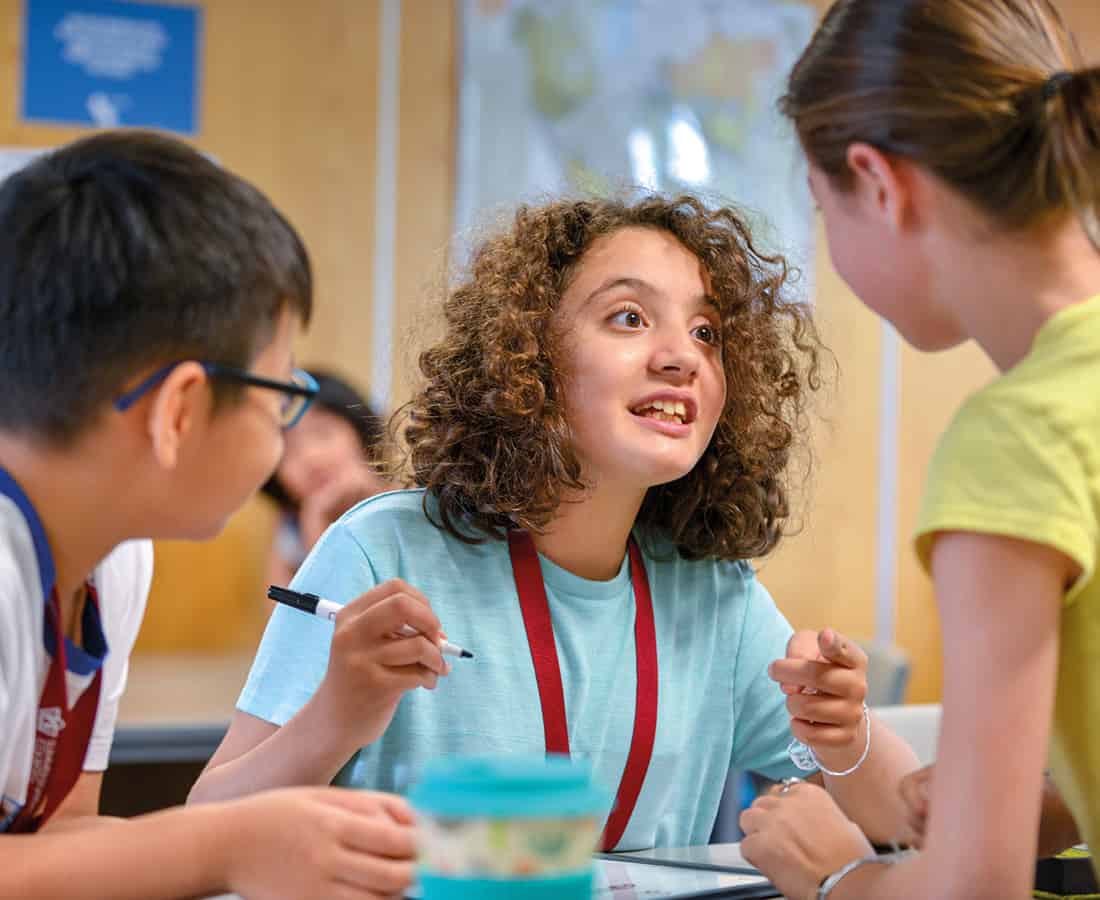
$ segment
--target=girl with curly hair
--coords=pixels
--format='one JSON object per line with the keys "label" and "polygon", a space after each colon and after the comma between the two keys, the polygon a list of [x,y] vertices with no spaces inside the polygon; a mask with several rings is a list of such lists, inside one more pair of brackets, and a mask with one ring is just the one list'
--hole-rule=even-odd
{"label": "girl with curly hair", "polygon": [[[787,752],[794,732],[832,774],[822,777],[842,807],[874,837],[889,841],[904,825],[895,782],[916,763],[909,749],[865,712],[866,658],[855,644],[830,630],[795,636],[746,561],[775,547],[788,514],[787,468],[803,429],[808,392],[816,387],[819,346],[807,307],[785,296],[785,261],[760,253],[735,209],[710,210],[692,197],[565,201],[520,208],[510,229],[484,242],[442,306],[447,333],[419,359],[425,384],[399,415],[414,490],[378,496],[349,511],[320,541],[292,585],[347,605],[334,625],[281,606],[273,614],[228,735],[193,792],[196,798],[217,798],[276,784],[327,781],[401,789],[432,756],[457,753],[569,751],[589,758],[602,781],[620,789],[603,846],[622,849],[705,843],[711,834],[726,774],[732,766],[778,779],[799,774]],[[439,653],[440,619],[477,657],[447,666]],[[779,690],[767,668],[787,652]],[[395,637],[406,622],[421,635]]]}

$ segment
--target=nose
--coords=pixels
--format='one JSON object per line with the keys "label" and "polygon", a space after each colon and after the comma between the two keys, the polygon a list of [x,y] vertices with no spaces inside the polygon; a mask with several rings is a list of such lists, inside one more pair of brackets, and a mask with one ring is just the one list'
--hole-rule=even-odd
{"label": "nose", "polygon": [[698,373],[701,363],[701,352],[696,340],[689,334],[681,333],[659,335],[649,366],[654,372],[676,381],[689,381]]}

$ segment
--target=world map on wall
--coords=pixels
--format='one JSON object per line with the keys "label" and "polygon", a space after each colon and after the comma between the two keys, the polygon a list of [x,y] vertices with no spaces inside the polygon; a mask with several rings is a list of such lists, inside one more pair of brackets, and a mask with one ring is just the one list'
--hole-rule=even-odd
{"label": "world map on wall", "polygon": [[807,3],[771,0],[458,0],[462,21],[458,179],[456,217],[460,232],[486,223],[519,202],[581,192],[605,193],[644,189],[699,192],[709,203],[732,202],[748,212],[766,248],[787,253],[803,271],[803,290],[808,288],[814,212],[796,139],[775,108],[790,69],[812,34],[817,14]]}

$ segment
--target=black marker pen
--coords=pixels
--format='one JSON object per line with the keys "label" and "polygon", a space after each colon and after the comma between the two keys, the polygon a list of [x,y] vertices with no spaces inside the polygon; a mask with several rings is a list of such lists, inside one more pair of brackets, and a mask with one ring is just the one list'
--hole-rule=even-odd
{"label": "black marker pen", "polygon": [[[322,598],[317,595],[272,585],[268,588],[267,596],[271,599],[313,615],[334,621],[338,612],[343,608],[341,604]],[[443,641],[440,645],[440,652],[445,655],[462,658],[474,658],[472,653],[448,641]],[[419,632],[406,623],[397,633],[407,637],[416,636]]]}

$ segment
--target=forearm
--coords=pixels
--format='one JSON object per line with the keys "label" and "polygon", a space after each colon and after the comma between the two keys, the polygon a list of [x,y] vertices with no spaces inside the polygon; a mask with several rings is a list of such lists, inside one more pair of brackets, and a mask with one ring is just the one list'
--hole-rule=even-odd
{"label": "forearm", "polygon": [[67,833],[100,827],[113,823],[125,821],[122,817],[104,816],[88,814],[63,817],[54,816],[39,830],[38,834],[54,834]]}
{"label": "forearm", "polygon": [[333,729],[331,724],[339,719],[326,711],[323,697],[318,693],[290,720],[245,752],[221,762],[216,755],[194,785],[188,797],[189,804],[232,799],[279,787],[329,784],[343,765],[361,747]]}
{"label": "forearm", "polygon": [[[919,762],[908,744],[879,723],[872,713],[869,719],[872,730],[871,749],[865,762],[852,774],[840,777],[824,775],[824,785],[848,817],[858,824],[872,842],[886,845],[905,833],[907,819],[905,805],[897,787],[905,774],[919,767]],[[853,764],[862,747],[854,755],[852,749],[815,751],[820,761],[835,771],[842,771]]]}
{"label": "forearm", "polygon": [[921,853],[895,864],[864,864],[845,876],[829,893],[829,900],[929,900],[1026,900],[1031,894],[1031,884],[1027,876],[1033,871],[1033,865],[1005,867],[993,864],[984,865],[970,857],[971,850],[960,836],[956,846],[948,853]]}
{"label": "forearm", "polygon": [[200,809],[175,809],[127,820],[103,819],[100,827],[25,835],[0,835],[0,897],[4,900],[97,900],[107,896],[119,900],[175,900],[229,890],[224,849],[237,825],[226,817],[222,806],[211,806]]}

